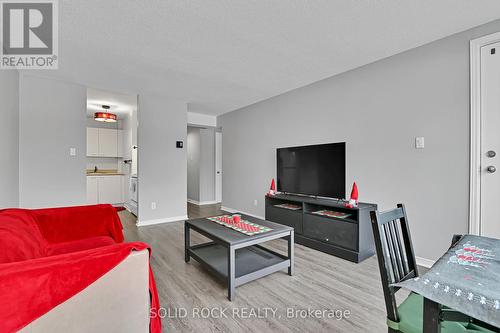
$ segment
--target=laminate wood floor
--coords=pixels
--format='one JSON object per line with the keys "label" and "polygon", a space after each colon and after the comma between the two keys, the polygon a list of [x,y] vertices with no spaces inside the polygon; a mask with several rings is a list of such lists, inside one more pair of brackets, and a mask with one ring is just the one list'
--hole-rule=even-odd
{"label": "laminate wood floor", "polygon": [[227,212],[225,212],[221,210],[221,204],[207,205],[202,205],[202,206],[194,204],[188,202],[187,205],[188,217],[191,219],[213,216],[219,215]]}
{"label": "laminate wood floor", "polygon": [[[226,288],[204,269],[193,259],[188,263],[184,263],[184,248],[183,221],[137,228],[135,224],[136,218],[126,210],[119,213],[123,223],[126,241],[142,241],[151,245],[153,252],[151,262],[155,277],[162,307],[168,310],[167,317],[163,319],[164,332],[366,332],[386,332],[384,301],[376,258],[372,257],[359,264],[355,264],[327,254],[295,244],[295,275],[291,278],[284,270],[236,288],[236,299],[232,302],[228,301]],[[219,206],[196,208],[192,206],[190,210],[190,217],[194,218],[222,213]],[[270,248],[286,253],[286,241],[278,240],[266,243]],[[191,242],[196,243],[207,241],[204,237],[192,231]],[[339,320],[334,310],[349,311],[349,315]],[[321,312],[311,313],[307,310],[320,310]],[[207,319],[208,310],[212,312]]]}

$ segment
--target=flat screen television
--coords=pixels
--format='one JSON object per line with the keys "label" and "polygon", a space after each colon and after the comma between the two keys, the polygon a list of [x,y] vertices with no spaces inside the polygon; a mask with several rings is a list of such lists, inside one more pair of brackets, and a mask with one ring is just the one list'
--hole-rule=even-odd
{"label": "flat screen television", "polygon": [[277,190],[281,192],[335,198],[345,198],[345,142],[335,143],[293,147],[277,149]]}

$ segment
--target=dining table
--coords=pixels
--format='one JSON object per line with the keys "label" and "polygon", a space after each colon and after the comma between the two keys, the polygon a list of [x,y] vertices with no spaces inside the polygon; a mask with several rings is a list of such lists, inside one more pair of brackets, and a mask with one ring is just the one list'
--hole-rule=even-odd
{"label": "dining table", "polygon": [[466,321],[471,318],[486,324],[491,330],[500,332],[500,240],[477,235],[463,235],[458,241],[454,243],[442,257],[426,272],[422,275],[393,285],[419,294],[424,297],[423,308],[423,333],[439,333],[441,328],[440,323],[443,319],[447,320]]}

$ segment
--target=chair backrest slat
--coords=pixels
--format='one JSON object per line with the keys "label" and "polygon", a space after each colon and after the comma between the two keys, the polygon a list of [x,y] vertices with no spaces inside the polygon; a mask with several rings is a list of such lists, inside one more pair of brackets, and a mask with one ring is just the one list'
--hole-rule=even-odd
{"label": "chair backrest slat", "polygon": [[394,321],[398,321],[396,300],[394,294],[400,289],[391,285],[400,282],[406,279],[418,276],[418,270],[416,264],[405,208],[403,204],[398,204],[398,208],[385,212],[372,211],[371,215],[374,237],[381,276],[388,318]]}
{"label": "chair backrest slat", "polygon": [[389,251],[386,255],[386,256],[389,260],[389,266],[390,266],[393,273],[394,273],[395,279],[392,283],[394,283],[399,282],[399,281],[401,277],[398,270],[396,260],[396,256],[393,242],[389,224],[386,224],[382,226],[385,233],[385,237],[388,244],[388,247]]}
{"label": "chair backrest slat", "polygon": [[404,273],[405,277],[410,272],[408,262],[408,260],[406,248],[406,244],[403,237],[400,225],[399,223],[395,223],[394,225],[396,234],[398,239],[399,248],[401,255],[401,259]]}
{"label": "chair backrest slat", "polygon": [[394,221],[390,221],[388,224],[390,232],[392,237],[395,254],[396,257],[395,260],[397,264],[397,268],[399,271],[400,279],[402,279],[407,274],[404,269],[403,260],[403,252],[402,247],[401,240],[399,236],[396,232],[396,227],[397,223]]}
{"label": "chair backrest slat", "polygon": [[398,207],[402,209],[403,213],[403,217],[400,218],[401,234],[402,234],[405,248],[406,257],[410,273],[413,269],[415,272],[415,276],[418,276],[418,270],[415,257],[412,240],[411,241],[411,236],[406,213],[406,207],[402,204],[398,204]]}
{"label": "chair backrest slat", "polygon": [[386,257],[386,260],[384,260],[384,264],[386,268],[387,272],[387,276],[389,280],[390,283],[395,283],[396,279],[393,269],[391,260],[390,258],[389,243],[386,236],[385,230],[385,226],[382,226],[382,232],[380,233],[381,241],[381,247],[383,247],[383,252]]}

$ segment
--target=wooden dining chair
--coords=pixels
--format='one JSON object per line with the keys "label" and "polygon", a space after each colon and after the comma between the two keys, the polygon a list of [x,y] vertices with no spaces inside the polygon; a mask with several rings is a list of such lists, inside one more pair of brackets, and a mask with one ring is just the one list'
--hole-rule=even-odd
{"label": "wooden dining chair", "polygon": [[[371,211],[371,218],[379,266],[387,313],[388,332],[419,333],[423,332],[423,297],[415,293],[411,293],[398,307],[395,295],[400,288],[391,285],[419,276],[405,208],[403,204],[398,204],[396,209],[384,212]],[[474,332],[493,332],[471,322],[469,318],[461,313],[451,314],[448,308],[446,317],[455,318],[454,320],[445,320],[441,322],[441,333]]]}

